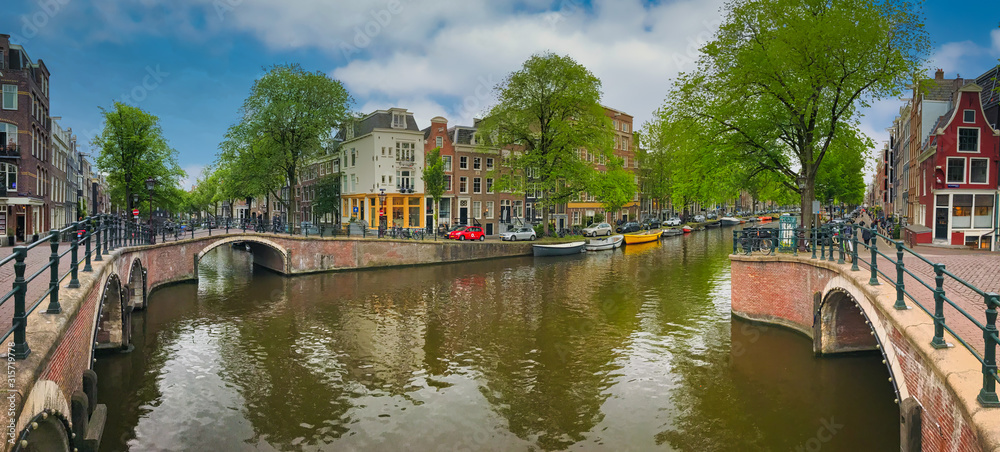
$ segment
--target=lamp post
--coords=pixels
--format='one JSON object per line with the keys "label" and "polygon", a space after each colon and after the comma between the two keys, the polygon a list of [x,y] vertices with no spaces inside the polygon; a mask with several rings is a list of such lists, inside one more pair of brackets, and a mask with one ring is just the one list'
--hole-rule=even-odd
{"label": "lamp post", "polygon": [[145,183],[147,189],[149,193],[149,205],[150,211],[149,222],[150,244],[155,244],[155,235],[153,231],[153,190],[157,182],[155,178],[151,177],[146,179]]}
{"label": "lamp post", "polygon": [[381,239],[384,235],[387,225],[386,215],[385,208],[385,204],[386,196],[385,189],[380,189],[379,198],[380,202],[379,219],[379,236]]}

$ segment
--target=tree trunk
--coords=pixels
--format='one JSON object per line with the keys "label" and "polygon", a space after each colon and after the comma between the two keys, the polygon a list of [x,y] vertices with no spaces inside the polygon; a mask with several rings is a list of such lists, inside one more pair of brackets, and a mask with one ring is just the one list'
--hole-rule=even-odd
{"label": "tree trunk", "polygon": [[814,227],[813,222],[812,202],[814,197],[814,177],[805,176],[801,194],[801,207],[802,227],[808,229]]}
{"label": "tree trunk", "polygon": [[[549,211],[548,207],[547,202],[543,202],[542,205],[543,213],[542,217],[543,225],[543,229],[544,235],[548,236],[550,231],[549,226]],[[535,205],[537,210],[539,204],[536,199]],[[549,194],[546,190],[545,194],[547,200]]]}

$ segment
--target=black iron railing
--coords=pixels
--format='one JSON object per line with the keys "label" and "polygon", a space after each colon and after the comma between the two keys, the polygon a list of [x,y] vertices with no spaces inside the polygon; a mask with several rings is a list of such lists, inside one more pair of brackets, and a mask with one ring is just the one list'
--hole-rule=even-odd
{"label": "black iron railing", "polygon": [[[894,239],[879,232],[877,228],[867,228],[849,225],[828,225],[808,231],[798,228],[793,235],[772,228],[770,233],[752,228],[733,232],[733,253],[751,254],[756,253],[770,254],[770,248],[797,254],[801,251],[812,252],[811,258],[836,262],[843,265],[850,261],[852,271],[863,271],[859,264],[865,264],[870,275],[869,286],[881,285],[880,278],[895,287],[895,309],[902,310],[909,309],[907,299],[931,317],[934,323],[934,334],[930,345],[937,349],[951,347],[944,339],[944,331],[948,332],[982,364],[983,385],[977,400],[982,407],[1000,407],[996,387],[998,382],[997,349],[1000,344],[997,323],[1000,295],[992,292],[986,292],[947,270],[945,264],[933,262],[906,246],[903,241]],[[985,345],[981,353],[946,322],[944,311],[945,304],[949,305],[981,331]],[[985,309],[982,317],[972,315],[947,296],[944,287],[947,280],[967,288],[983,299]],[[933,294],[933,306],[928,306],[913,295],[906,285],[906,274]],[[917,264],[929,266],[934,275],[934,281],[927,281],[905,264],[906,255],[913,256]],[[895,271],[879,269],[879,256],[894,267]],[[885,241],[895,253],[888,254],[879,248],[879,241]],[[770,246],[760,246],[761,242],[771,241]],[[859,242],[859,236],[869,238]]]}

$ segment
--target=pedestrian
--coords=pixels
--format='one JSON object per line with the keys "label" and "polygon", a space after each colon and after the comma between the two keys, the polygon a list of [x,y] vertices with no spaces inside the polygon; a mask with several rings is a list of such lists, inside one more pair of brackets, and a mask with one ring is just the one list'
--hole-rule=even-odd
{"label": "pedestrian", "polygon": [[867,228],[864,227],[865,223],[862,221],[861,225],[862,229],[862,237],[866,247],[870,246],[871,234],[871,229]]}

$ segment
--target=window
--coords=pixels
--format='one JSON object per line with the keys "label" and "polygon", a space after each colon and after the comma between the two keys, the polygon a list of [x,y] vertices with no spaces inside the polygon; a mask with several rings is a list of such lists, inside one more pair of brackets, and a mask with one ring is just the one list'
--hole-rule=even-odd
{"label": "window", "polygon": [[494,193],[493,188],[493,184],[494,182],[493,178],[486,178],[486,192],[490,194]]}
{"label": "window", "polygon": [[486,161],[486,169],[489,170],[493,170],[494,168],[494,159],[492,158],[487,158]]}
{"label": "window", "polygon": [[473,217],[476,219],[481,219],[482,217],[482,202],[478,201],[473,201]]}
{"label": "window", "polygon": [[477,157],[476,156],[473,160],[473,169],[476,170],[481,170],[481,158]]}
{"label": "window", "polygon": [[0,148],[6,147],[9,151],[15,149],[17,144],[17,128],[15,125],[6,123],[0,123]]}
{"label": "window", "polygon": [[17,97],[17,85],[13,85],[4,84],[2,87],[2,108],[5,110],[17,110],[18,106]]}
{"label": "window", "polygon": [[486,201],[484,214],[485,218],[489,219],[493,219],[494,211],[494,202],[492,201]]}
{"label": "window", "polygon": [[970,161],[970,183],[983,184],[988,183],[989,177],[989,159],[981,158],[972,158]]}
{"label": "window", "polygon": [[513,204],[513,211],[512,216],[515,217],[519,218],[523,217],[523,201],[519,200],[515,200]]}
{"label": "window", "polygon": [[468,157],[466,156],[460,156],[460,163],[459,168],[465,170],[463,169],[468,169]]}
{"label": "window", "polygon": [[975,111],[973,110],[968,109],[963,111],[963,122],[966,123],[974,123],[975,121]]}
{"label": "window", "polygon": [[407,170],[397,171],[397,189],[407,190],[408,189],[413,189],[413,183],[412,179],[411,172]]}
{"label": "window", "polygon": [[444,175],[444,179],[445,191],[452,191],[452,176],[450,175]]}
{"label": "window", "polygon": [[351,163],[351,167],[355,167],[356,165],[356,160],[357,154],[356,150],[352,148],[351,151],[351,157],[350,159]]}
{"label": "window", "polygon": [[354,138],[354,134],[355,132],[353,123],[351,123],[346,126],[346,131],[345,135],[347,140],[350,140]]}
{"label": "window", "polygon": [[401,113],[393,113],[393,117],[392,128],[402,129],[406,128],[405,119],[405,115]]}
{"label": "window", "polygon": [[477,194],[481,194],[481,178],[477,177],[473,179],[473,192]]}
{"label": "window", "polygon": [[396,159],[399,160],[412,162],[415,161],[415,144],[411,142],[396,142]]}
{"label": "window", "polygon": [[464,177],[460,177],[459,189],[460,193],[468,193],[468,178],[463,176]]}
{"label": "window", "polygon": [[575,225],[581,225],[581,219],[580,212],[578,211],[574,211],[572,217],[572,224]]}
{"label": "window", "polygon": [[958,152],[978,152],[979,138],[979,129],[971,128],[958,128]]}
{"label": "window", "polygon": [[444,169],[444,172],[451,172],[452,170],[452,156],[441,156],[442,160]]}
{"label": "window", "polygon": [[966,228],[970,228],[972,223],[973,194],[963,195],[955,194],[953,202],[952,227],[955,229]]}
{"label": "window", "polygon": [[975,195],[975,203],[973,215],[974,220],[973,227],[978,228],[992,228],[993,224],[993,217],[994,195],[990,194],[991,195]]}
{"label": "window", "polygon": [[437,137],[436,138],[436,147],[441,148],[439,147],[443,147],[443,137],[439,136]]}
{"label": "window", "polygon": [[965,158],[947,158],[947,183],[965,183]]}

